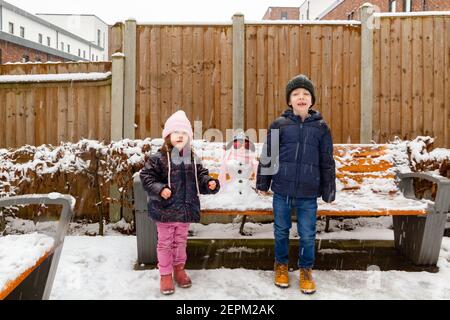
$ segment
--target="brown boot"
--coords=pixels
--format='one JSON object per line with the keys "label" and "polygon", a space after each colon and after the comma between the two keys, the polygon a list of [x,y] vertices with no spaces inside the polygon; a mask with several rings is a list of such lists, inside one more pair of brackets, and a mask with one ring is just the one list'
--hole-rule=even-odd
{"label": "brown boot", "polygon": [[173,294],[175,290],[174,285],[173,278],[171,274],[169,275],[161,275],[160,282],[160,290],[162,294],[167,295]]}
{"label": "brown boot", "polygon": [[316,289],[316,286],[312,276],[312,269],[300,269],[300,289],[302,293],[307,294],[311,294],[315,293]]}
{"label": "brown boot", "polygon": [[286,264],[280,264],[276,262],[275,263],[274,268],[275,276],[274,281],[275,285],[282,288],[286,288],[289,287],[289,282],[288,265]]}
{"label": "brown boot", "polygon": [[182,288],[187,288],[191,287],[192,283],[190,277],[186,274],[183,263],[182,265],[174,266],[174,274],[175,282]]}

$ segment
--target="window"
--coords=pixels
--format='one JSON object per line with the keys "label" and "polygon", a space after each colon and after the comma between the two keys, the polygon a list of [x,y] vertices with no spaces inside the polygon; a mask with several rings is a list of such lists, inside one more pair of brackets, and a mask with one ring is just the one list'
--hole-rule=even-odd
{"label": "window", "polygon": [[47,37],[47,44],[50,48],[51,44],[51,38],[49,37]]}
{"label": "window", "polygon": [[97,54],[96,59],[96,61],[99,61],[98,56]]}
{"label": "window", "polygon": [[41,45],[43,42],[43,35],[42,34],[38,34],[38,40]]}
{"label": "window", "polygon": [[61,51],[64,51],[64,42],[61,42]]}
{"label": "window", "polygon": [[40,57],[38,55],[36,58],[36,62],[41,62],[42,61]]}
{"label": "window", "polygon": [[78,49],[78,56],[81,57],[81,49]]}
{"label": "window", "polygon": [[23,55],[22,60],[23,63],[29,62],[29,56],[27,55]]}
{"label": "window", "polygon": [[71,49],[70,45],[68,43],[67,48],[67,52],[70,53],[71,52],[70,48]]}
{"label": "window", "polygon": [[396,0],[389,0],[389,12],[396,12]]}
{"label": "window", "polygon": [[14,24],[10,22],[9,23],[9,33],[14,34]]}
{"label": "window", "polygon": [[349,20],[353,20],[354,18],[354,11],[351,12],[347,14],[347,19]]}
{"label": "window", "polygon": [[281,15],[281,19],[283,20],[287,20],[288,19],[288,15],[287,11],[282,11]]}
{"label": "window", "polygon": [[97,32],[97,45],[100,46],[101,46],[101,30],[98,29]]}
{"label": "window", "polygon": [[25,38],[25,28],[21,26],[20,29],[20,36],[23,38]]}
{"label": "window", "polygon": [[83,58],[86,59],[86,52],[87,51],[83,50]]}
{"label": "window", "polygon": [[94,54],[92,54],[92,56],[91,61],[94,61]]}
{"label": "window", "polygon": [[412,11],[411,4],[411,0],[403,0],[403,11],[406,12],[410,12]]}

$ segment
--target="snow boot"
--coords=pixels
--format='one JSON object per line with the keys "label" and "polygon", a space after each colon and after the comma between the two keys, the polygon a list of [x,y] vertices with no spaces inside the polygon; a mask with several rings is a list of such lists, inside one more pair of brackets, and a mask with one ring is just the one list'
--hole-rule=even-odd
{"label": "snow boot", "polygon": [[175,282],[182,288],[187,288],[191,287],[192,283],[190,277],[186,274],[183,263],[182,265],[174,266],[174,274]]}
{"label": "snow boot", "polygon": [[169,295],[173,294],[175,290],[174,285],[172,273],[168,275],[161,275],[160,280],[160,292],[164,295]]}
{"label": "snow boot", "polygon": [[302,293],[307,294],[311,294],[315,293],[316,289],[316,286],[312,276],[312,269],[305,269],[301,268],[300,271],[300,289]]}
{"label": "snow boot", "polygon": [[274,281],[275,285],[281,288],[285,288],[289,287],[289,282],[288,265],[286,264],[280,264],[276,262],[275,261],[274,270],[275,274]]}

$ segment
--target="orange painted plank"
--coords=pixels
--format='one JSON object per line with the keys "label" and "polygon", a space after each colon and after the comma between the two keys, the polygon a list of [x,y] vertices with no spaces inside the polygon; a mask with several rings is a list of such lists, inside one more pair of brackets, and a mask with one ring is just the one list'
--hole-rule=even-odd
{"label": "orange painted plank", "polygon": [[13,291],[36,269],[50,256],[51,252],[52,251],[49,251],[38,260],[34,266],[28,269],[24,272],[18,277],[12,281],[7,282],[0,292],[0,300],[3,300]]}

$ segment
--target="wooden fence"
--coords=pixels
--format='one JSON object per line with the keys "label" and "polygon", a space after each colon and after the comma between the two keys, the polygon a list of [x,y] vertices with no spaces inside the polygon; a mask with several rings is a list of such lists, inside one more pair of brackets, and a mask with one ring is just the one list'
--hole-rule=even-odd
{"label": "wooden fence", "polygon": [[[0,147],[19,147],[27,144],[32,145],[50,144],[57,145],[61,142],[75,142],[83,138],[109,141],[111,128],[111,77],[98,81],[45,81],[28,83],[20,81],[16,82],[0,83]],[[34,64],[4,65],[0,66],[0,75],[27,75],[106,72],[111,71],[111,63],[62,63],[60,64]]]}
{"label": "wooden fence", "polygon": [[[170,114],[179,109],[185,110],[192,121],[202,121],[203,131],[213,127],[224,131],[232,128],[237,117],[244,129],[267,129],[270,123],[286,108],[285,95],[285,83],[294,75],[304,73],[312,79],[317,89],[317,108],[330,125],[336,143],[386,142],[397,137],[410,139],[422,134],[436,137],[436,146],[449,147],[450,101],[449,97],[450,15],[445,13],[439,14],[390,16],[381,14],[372,16],[380,23],[371,32],[370,45],[363,48],[362,24],[352,21],[311,23],[303,22],[245,22],[242,32],[242,41],[237,41],[232,37],[238,25],[227,23],[214,25],[170,24],[135,24],[130,26],[116,25],[115,38],[122,32],[122,37],[130,38],[125,30],[136,30],[136,52],[124,50],[126,56],[136,56],[135,92],[135,130],[127,136],[132,138],[159,137],[165,121]],[[233,68],[238,48],[244,48],[243,67],[239,69]],[[373,74],[369,91],[361,85],[365,74]],[[370,64],[363,67],[362,54],[372,51]],[[242,101],[236,95],[240,88],[244,93]],[[240,103],[243,111],[236,114],[236,104]],[[239,77],[245,80],[240,85]],[[125,79],[126,84],[134,79]]]}
{"label": "wooden fence", "polygon": [[[356,142],[359,138],[359,123],[360,61],[360,31],[358,26],[348,24],[312,25],[307,26],[287,24],[282,25],[254,24],[245,25],[245,78],[245,102],[244,129],[266,129],[275,118],[286,108],[285,95],[286,82],[294,75],[301,73],[309,75],[317,85],[318,99],[318,108],[330,123],[337,142]],[[231,26],[208,26],[138,25],[137,30],[136,137],[158,137],[168,116],[181,107],[192,121],[202,121],[203,129],[216,128],[221,130],[225,138],[225,130],[233,127],[233,47]]]}
{"label": "wooden fence", "polygon": [[[269,125],[285,108],[285,84],[293,75],[304,73],[312,79],[317,89],[317,108],[330,125],[335,143],[386,142],[397,136],[408,139],[421,135],[436,136],[436,146],[449,147],[450,100],[449,96],[450,44],[450,14],[443,13],[430,15],[392,16],[378,14],[379,26],[372,30],[373,41],[363,47],[363,24],[353,21],[309,23],[303,22],[245,22],[240,32],[241,37],[234,38],[237,28],[235,23],[201,24],[154,24],[118,23],[111,30],[112,52],[124,51],[125,57],[112,58],[123,65],[112,74],[118,81],[37,84],[2,84],[0,90],[0,146],[18,146],[25,143],[34,144],[74,141],[82,137],[103,140],[126,138],[159,137],[165,121],[170,114],[179,109],[185,110],[192,121],[202,121],[203,131],[212,128],[220,129],[223,134],[237,123],[242,123],[243,129],[267,129]],[[69,63],[61,64],[0,65],[0,75],[26,74],[107,72],[114,69],[110,63]],[[369,91],[362,85],[364,74],[373,74]],[[372,51],[372,64],[363,66],[362,55]],[[244,50],[241,58],[236,58],[237,49]],[[236,96],[240,89],[243,93],[242,97]]]}
{"label": "wooden fence", "polygon": [[396,136],[408,139],[421,135],[436,137],[435,145],[450,147],[449,133],[450,125],[450,15],[435,15],[430,16],[395,17],[387,16],[380,16],[380,28],[374,30],[374,52],[373,56],[374,82],[373,139],[381,142],[392,139]]}
{"label": "wooden fence", "polygon": [[245,74],[245,128],[266,129],[274,119],[278,117],[287,107],[285,91],[286,84],[291,77],[300,73],[308,75],[315,84],[317,95],[317,107],[331,127],[335,143],[355,142],[359,141],[360,64],[360,25],[325,25],[247,24],[245,32],[246,63]]}
{"label": "wooden fence", "polygon": [[232,126],[232,26],[181,26],[139,25],[137,29],[137,88],[136,99],[136,137],[142,138],[149,137],[159,137],[166,119],[175,111],[182,107],[192,121],[202,121],[204,129],[217,128],[224,131]]}

